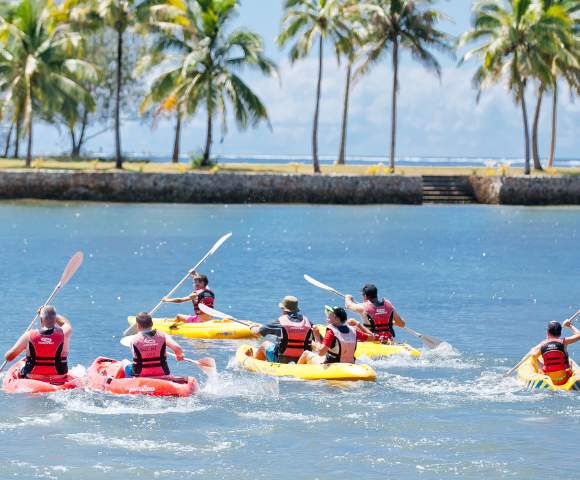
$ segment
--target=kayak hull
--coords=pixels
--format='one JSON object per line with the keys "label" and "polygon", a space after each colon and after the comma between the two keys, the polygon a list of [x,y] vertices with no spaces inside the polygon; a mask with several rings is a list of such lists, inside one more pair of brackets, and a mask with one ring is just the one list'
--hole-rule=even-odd
{"label": "kayak hull", "polygon": [[96,390],[118,395],[136,395],[186,397],[191,396],[199,390],[198,384],[194,377],[171,377],[167,379],[163,378],[133,377],[129,378],[125,377],[123,362],[103,357],[99,357],[92,364],[87,374],[89,388]]}
{"label": "kayak hull", "polygon": [[244,369],[253,372],[266,375],[284,377],[291,377],[306,380],[325,380],[348,381],[376,381],[376,372],[370,367],[366,365],[360,365],[339,363],[320,365],[304,365],[275,363],[259,360],[252,357],[256,347],[248,345],[243,345],[236,351],[236,359],[239,365]]}
{"label": "kayak hull", "polygon": [[574,373],[566,383],[562,385],[555,385],[549,377],[536,369],[531,358],[528,358],[517,370],[518,379],[524,383],[525,383],[527,389],[532,390],[536,389],[574,391],[580,391],[580,367],[573,361],[570,362]]}
{"label": "kayak hull", "polygon": [[24,367],[25,361],[19,361],[10,368],[3,379],[3,390],[7,393],[28,393],[37,394],[52,393],[58,391],[74,389],[79,387],[82,383],[81,379],[72,375],[68,375],[64,383],[55,384],[48,382],[23,378],[20,377],[20,370]]}
{"label": "kayak hull", "polygon": [[[174,318],[153,318],[153,324],[154,328],[160,331],[173,335],[178,335],[186,338],[195,339],[226,339],[224,340],[255,338],[249,327],[228,319],[215,319],[205,322],[184,324],[180,323],[176,324]],[[135,325],[135,317],[131,316],[127,318],[129,325]],[[247,323],[252,326],[259,326],[258,324],[251,322]]]}

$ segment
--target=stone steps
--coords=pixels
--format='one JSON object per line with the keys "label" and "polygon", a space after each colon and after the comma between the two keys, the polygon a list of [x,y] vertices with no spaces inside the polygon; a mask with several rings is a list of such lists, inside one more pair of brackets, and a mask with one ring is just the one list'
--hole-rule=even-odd
{"label": "stone steps", "polygon": [[475,203],[476,202],[472,188],[467,177],[455,176],[422,176],[423,203],[463,204]]}

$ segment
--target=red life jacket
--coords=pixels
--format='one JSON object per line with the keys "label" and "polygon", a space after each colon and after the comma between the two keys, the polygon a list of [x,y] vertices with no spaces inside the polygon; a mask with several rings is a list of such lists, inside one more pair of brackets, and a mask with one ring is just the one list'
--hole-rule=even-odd
{"label": "red life jacket", "polygon": [[170,374],[166,356],[166,338],[164,333],[154,330],[146,332],[142,332],[136,335],[132,342],[133,359],[132,372],[134,377],[162,377]]}
{"label": "red life jacket", "polygon": [[357,339],[356,330],[352,327],[345,325],[348,329],[348,333],[341,332],[338,328],[333,325],[327,325],[333,332],[335,336],[335,342],[331,348],[327,353],[325,363],[355,363],[355,358],[354,356],[357,344]]}
{"label": "red life jacket", "polygon": [[563,371],[570,369],[570,365],[568,353],[565,345],[563,339],[550,339],[543,342],[540,349],[542,356],[544,366],[543,369],[544,373]]}
{"label": "red life jacket", "polygon": [[367,322],[365,322],[365,326],[371,330],[372,332],[390,339],[395,337],[395,333],[393,328],[394,308],[392,304],[387,299],[382,299],[378,305],[375,305],[372,301],[368,300],[364,302],[364,311]]}
{"label": "red life jacket", "polygon": [[68,372],[67,357],[63,355],[65,336],[63,331],[60,327],[56,326],[54,328],[41,331],[37,330],[31,330],[29,334],[29,340],[25,365],[20,376],[31,378],[42,377],[54,377],[65,376]]}
{"label": "red life jacket", "polygon": [[305,350],[311,350],[312,332],[312,325],[307,317],[299,314],[291,314],[289,315],[283,315],[278,319],[283,331],[283,338],[281,342],[278,354],[287,357],[292,360],[295,359],[297,360]]}
{"label": "red life jacket", "polygon": [[215,298],[215,294],[211,290],[206,287],[206,288],[196,290],[197,299],[194,303],[194,310],[197,315],[203,314],[198,306],[200,302],[211,308],[215,307],[214,306]]}

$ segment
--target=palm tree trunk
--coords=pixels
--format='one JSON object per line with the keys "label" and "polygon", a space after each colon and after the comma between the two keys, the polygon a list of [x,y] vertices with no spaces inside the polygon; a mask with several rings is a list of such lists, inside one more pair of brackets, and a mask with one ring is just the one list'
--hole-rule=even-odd
{"label": "palm tree trunk", "polygon": [[86,130],[88,123],[88,117],[89,113],[85,106],[84,109],[83,116],[81,124],[81,130],[78,139],[76,149],[74,153],[75,158],[79,158],[81,154],[82,147],[85,141]]}
{"label": "palm tree trunk", "polygon": [[393,71],[392,99],[391,104],[391,134],[390,157],[390,168],[393,172],[395,168],[396,134],[397,128],[397,101],[398,79],[398,53],[399,45],[396,37],[393,43],[392,63]]}
{"label": "palm tree trunk", "polygon": [[16,134],[14,148],[14,153],[13,155],[16,160],[19,156],[19,148],[20,142],[21,126],[22,120],[20,116],[19,116],[16,121]]}
{"label": "palm tree trunk", "polygon": [[115,110],[115,148],[116,168],[122,169],[122,164],[123,162],[121,149],[120,120],[121,86],[122,88],[122,68],[123,60],[122,56],[123,48],[123,32],[119,27],[117,30],[117,55],[116,87]]}
{"label": "palm tree trunk", "polygon": [[312,139],[312,143],[313,163],[314,173],[321,173],[318,155],[318,129],[320,105],[321,92],[323,68],[323,39],[321,34],[319,41],[319,61],[318,76],[314,117]]}
{"label": "palm tree trunk", "polygon": [[347,132],[348,116],[350,88],[352,73],[352,64],[349,60],[347,71],[345,91],[343,107],[343,111],[341,131],[341,140],[339,154],[338,158],[336,162],[337,165],[344,165],[346,156],[346,148]]}
{"label": "palm tree trunk", "polygon": [[547,168],[553,168],[555,157],[556,140],[557,124],[557,115],[558,93],[558,86],[555,82],[553,89],[552,115],[551,130],[551,138],[550,153]]}
{"label": "palm tree trunk", "polygon": [[70,137],[71,143],[71,152],[70,154],[71,158],[76,159],[77,157],[77,144],[75,131],[74,126],[68,126],[69,130]]}
{"label": "palm tree trunk", "polygon": [[530,140],[528,118],[526,103],[525,98],[525,93],[522,88],[521,101],[524,131],[525,149],[525,162],[524,171],[525,175],[530,175]]}
{"label": "palm tree trunk", "polygon": [[181,118],[181,113],[179,107],[177,110],[177,118],[175,131],[175,135],[173,152],[172,163],[179,163],[180,145]]}
{"label": "palm tree trunk", "polygon": [[29,116],[28,125],[28,135],[27,152],[26,163],[25,165],[27,168],[31,166],[32,158],[32,150],[33,128],[33,118],[32,111],[31,111]]}
{"label": "palm tree trunk", "polygon": [[12,134],[14,125],[14,123],[11,123],[10,126],[5,145],[4,153],[3,154],[3,158],[7,158],[8,157],[9,149],[11,141]]}
{"label": "palm tree trunk", "polygon": [[539,150],[539,141],[538,137],[539,123],[542,103],[544,92],[544,88],[541,86],[538,92],[538,96],[535,110],[532,129],[532,154],[534,166],[534,170],[543,170],[540,159]]}

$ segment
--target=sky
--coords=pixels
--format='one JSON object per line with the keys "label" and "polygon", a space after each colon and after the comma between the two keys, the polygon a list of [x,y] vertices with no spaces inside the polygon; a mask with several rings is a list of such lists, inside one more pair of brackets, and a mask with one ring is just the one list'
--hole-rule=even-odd
{"label": "sky", "polygon": [[[403,56],[400,77],[397,152],[399,156],[502,158],[521,158],[523,154],[523,132],[520,110],[501,86],[485,92],[478,104],[470,81],[477,64],[467,64],[459,68],[456,59],[438,53],[444,71],[440,80],[407,57]],[[281,51],[275,44],[282,15],[282,0],[242,0],[236,24],[254,30],[264,38],[267,55],[278,63],[279,79],[265,78],[253,73],[247,73],[242,76],[260,96],[268,108],[273,130],[264,126],[239,133],[232,121],[224,139],[218,131],[215,135],[214,155],[309,155],[311,151],[311,134],[318,62],[314,56],[290,65],[286,51]],[[348,156],[386,156],[389,144],[390,92],[392,70],[386,58],[384,64],[378,65],[354,85],[350,104]],[[324,69],[319,138],[319,151],[323,155],[336,157],[339,145],[341,113],[346,72],[328,49]],[[171,156],[173,142],[173,123],[161,120],[154,128],[144,122],[132,121],[122,126],[123,151],[140,155]],[[575,101],[563,90],[560,99],[557,156],[563,158],[580,158],[580,98]],[[439,7],[448,17],[440,27],[454,36],[469,28],[471,4],[469,0],[441,0]],[[42,125],[35,132],[35,154],[64,152],[68,149],[68,136],[53,127]],[[205,137],[204,112],[186,122],[182,136],[182,153],[195,154],[201,152]],[[95,153],[106,154],[113,152],[113,134],[109,131],[91,141],[87,147]],[[547,100],[541,120],[541,155],[546,156],[548,152],[551,98]],[[529,109],[534,110],[531,95]]]}

